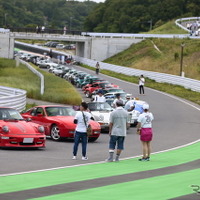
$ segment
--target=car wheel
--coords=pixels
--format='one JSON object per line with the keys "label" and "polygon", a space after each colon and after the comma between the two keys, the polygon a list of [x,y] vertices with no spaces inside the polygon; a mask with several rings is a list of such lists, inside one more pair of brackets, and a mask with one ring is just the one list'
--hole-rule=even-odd
{"label": "car wheel", "polygon": [[94,142],[99,138],[97,137],[92,137],[87,140],[90,142]]}
{"label": "car wheel", "polygon": [[51,68],[49,67],[51,66],[47,65],[47,69]]}
{"label": "car wheel", "polygon": [[86,93],[86,97],[89,98],[90,98],[90,94],[88,90]]}
{"label": "car wheel", "polygon": [[57,125],[53,125],[51,129],[51,138],[56,141],[60,140],[61,139],[60,135],[60,131]]}

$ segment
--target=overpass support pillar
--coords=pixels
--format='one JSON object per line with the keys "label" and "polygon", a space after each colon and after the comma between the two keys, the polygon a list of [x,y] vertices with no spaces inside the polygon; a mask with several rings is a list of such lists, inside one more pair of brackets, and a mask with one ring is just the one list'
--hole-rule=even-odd
{"label": "overpass support pillar", "polygon": [[10,36],[10,33],[0,33],[0,57],[12,59],[13,58],[14,50],[14,38]]}

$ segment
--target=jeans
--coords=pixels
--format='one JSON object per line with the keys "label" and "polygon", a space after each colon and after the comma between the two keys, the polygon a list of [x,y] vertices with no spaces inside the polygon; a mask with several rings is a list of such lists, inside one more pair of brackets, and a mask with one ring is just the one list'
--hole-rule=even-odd
{"label": "jeans", "polygon": [[117,144],[117,149],[122,150],[124,149],[124,142],[125,138],[126,137],[122,136],[111,135],[110,138],[109,145],[109,149],[115,149],[115,148]]}
{"label": "jeans", "polygon": [[144,87],[145,86],[141,85],[139,87],[139,91],[140,95],[142,92],[144,95]]}
{"label": "jeans", "polygon": [[78,148],[80,141],[82,144],[82,156],[85,157],[86,157],[86,152],[88,139],[87,134],[86,132],[80,132],[76,131],[75,134],[74,140],[73,155],[76,156],[77,154]]}

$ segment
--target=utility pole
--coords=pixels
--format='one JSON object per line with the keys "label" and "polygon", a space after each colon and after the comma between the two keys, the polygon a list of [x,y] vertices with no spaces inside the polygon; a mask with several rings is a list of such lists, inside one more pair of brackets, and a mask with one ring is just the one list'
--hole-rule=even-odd
{"label": "utility pole", "polygon": [[152,19],[147,22],[150,23],[150,32],[152,29]]}
{"label": "utility pole", "polygon": [[73,17],[70,17],[70,30],[71,32],[72,22]]}
{"label": "utility pole", "polygon": [[7,15],[9,14],[5,13],[4,15],[5,25],[5,29],[7,26]]}
{"label": "utility pole", "polygon": [[183,73],[183,52],[185,44],[183,42],[181,45],[181,53],[180,66],[180,76],[184,76]]}

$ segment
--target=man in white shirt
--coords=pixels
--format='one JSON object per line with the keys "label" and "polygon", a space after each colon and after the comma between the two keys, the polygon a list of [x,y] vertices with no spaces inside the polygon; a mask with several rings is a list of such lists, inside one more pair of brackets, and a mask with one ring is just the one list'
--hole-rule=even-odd
{"label": "man in white shirt", "polygon": [[126,100],[127,100],[125,104],[124,109],[128,111],[129,112],[134,110],[135,104],[134,106],[135,100],[131,99],[131,94],[127,94],[126,96]]}
{"label": "man in white shirt", "polygon": [[102,90],[99,90],[97,95],[95,97],[93,102],[106,102],[106,98],[104,97],[103,92]]}
{"label": "man in white shirt", "polygon": [[139,79],[139,94],[143,94],[144,96],[144,87],[145,79],[143,75],[141,75]]}
{"label": "man in white shirt", "polygon": [[115,98],[112,104],[112,107],[116,109],[117,107],[116,103],[117,101],[121,101],[123,104],[124,106],[124,101],[121,97],[120,93],[115,94],[116,98]]}

